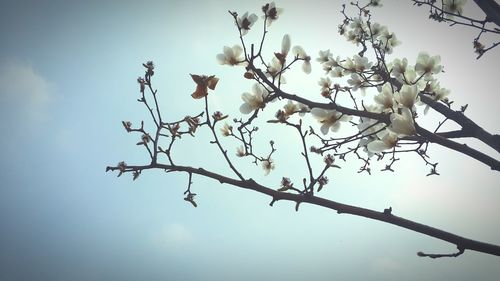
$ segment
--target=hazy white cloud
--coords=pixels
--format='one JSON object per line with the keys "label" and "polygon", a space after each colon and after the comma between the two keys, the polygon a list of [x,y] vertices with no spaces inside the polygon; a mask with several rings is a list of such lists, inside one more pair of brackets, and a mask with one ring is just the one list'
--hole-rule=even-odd
{"label": "hazy white cloud", "polygon": [[9,60],[0,62],[0,102],[2,109],[2,115],[8,115],[1,117],[6,117],[10,120],[15,120],[17,124],[30,125],[35,125],[40,121],[46,119],[47,115],[47,107],[53,96],[53,85],[49,82],[40,74],[36,71],[31,63],[23,61],[13,60]]}

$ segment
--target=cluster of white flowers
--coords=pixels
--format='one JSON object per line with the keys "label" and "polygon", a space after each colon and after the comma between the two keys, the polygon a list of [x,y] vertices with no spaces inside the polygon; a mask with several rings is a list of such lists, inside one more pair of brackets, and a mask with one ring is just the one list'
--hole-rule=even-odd
{"label": "cluster of white flowers", "polygon": [[[390,54],[393,52],[393,48],[401,43],[393,32],[389,32],[386,26],[383,26],[378,23],[373,23],[367,24],[363,17],[359,17],[351,20],[349,24],[341,27],[339,31],[345,36],[347,40],[357,45],[364,40],[373,40],[385,53]],[[373,5],[376,6],[380,4],[376,3]]]}

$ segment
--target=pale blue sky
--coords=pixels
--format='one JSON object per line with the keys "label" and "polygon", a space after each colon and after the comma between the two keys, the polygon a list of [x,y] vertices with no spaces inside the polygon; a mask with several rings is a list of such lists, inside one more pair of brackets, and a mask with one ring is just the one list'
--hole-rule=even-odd
{"label": "pale blue sky", "polygon": [[[243,79],[241,69],[217,65],[215,58],[224,45],[238,44],[238,37],[228,10],[259,12],[263,1],[216,1],[13,1],[3,4],[0,13],[0,127],[2,131],[0,167],[0,280],[372,280],[491,280],[500,275],[499,258],[471,252],[456,259],[429,260],[417,257],[416,251],[449,252],[455,250],[452,245],[399,228],[366,219],[342,215],[313,206],[303,206],[297,214],[291,203],[279,202],[271,208],[267,197],[195,177],[193,187],[198,196],[199,207],[195,209],[181,198],[187,182],[187,175],[146,172],[136,181],[104,172],[105,167],[123,160],[131,164],[147,164],[147,153],[135,145],[139,136],[126,134],[120,122],[128,119],[136,124],[148,116],[136,101],[138,94],[137,76],[143,73],[142,62],[153,59],[157,66],[155,78],[163,110],[172,121],[202,111],[201,103],[190,98],[194,85],[188,73],[215,74],[221,78],[217,90],[209,99],[213,108],[237,117],[241,93],[250,90],[252,83]],[[428,169],[412,155],[400,161],[395,174],[377,172],[370,177],[357,174],[360,163],[353,162],[329,175],[332,183],[324,189],[324,196],[342,202],[380,210],[392,206],[395,214],[475,239],[500,244],[500,226],[492,215],[499,213],[499,174],[468,158],[438,147],[431,149],[433,159],[439,162],[440,177],[425,177]],[[426,9],[413,7],[409,1],[384,1],[384,6],[374,11],[374,19],[392,29],[402,42],[391,57],[406,57],[413,62],[420,50],[440,55],[446,72],[440,75],[441,84],[452,90],[451,97],[459,105],[469,103],[468,116],[491,132],[500,132],[497,115],[498,98],[496,84],[500,52],[496,49],[477,62],[470,46],[476,31],[429,22]],[[270,27],[267,55],[279,48],[282,36],[287,33],[315,58],[319,50],[329,49],[336,55],[351,56],[358,51],[337,34],[341,1],[315,1],[278,1],[277,6],[285,8],[283,16]],[[268,177],[244,161],[235,162],[249,175],[269,186],[277,185],[282,176],[301,178],[304,171],[293,135],[288,130],[272,127],[260,135],[262,143],[274,138],[281,153],[276,156],[276,169]],[[206,142],[209,135],[202,133],[196,139],[184,139],[175,154],[179,162],[226,172],[228,168],[214,160],[219,154]],[[317,81],[324,72],[315,63],[310,77],[292,69],[285,90],[319,100]],[[235,150],[236,143],[223,139],[229,150]],[[249,40],[257,40],[261,34],[254,32],[247,36]],[[430,113],[425,124],[436,124]]]}

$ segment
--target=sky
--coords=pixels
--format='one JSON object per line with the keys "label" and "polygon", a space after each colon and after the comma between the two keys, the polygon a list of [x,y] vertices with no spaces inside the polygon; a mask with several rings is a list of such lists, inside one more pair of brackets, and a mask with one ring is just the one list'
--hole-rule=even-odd
{"label": "sky", "polygon": [[[144,172],[136,182],[128,175],[117,178],[115,173],[105,173],[105,167],[123,160],[130,164],[148,164],[147,153],[135,144],[140,136],[126,133],[121,124],[122,120],[151,122],[145,110],[136,100],[139,96],[137,77],[143,74],[142,62],[153,60],[156,66],[154,79],[162,109],[169,120],[178,120],[203,111],[203,104],[189,97],[195,86],[188,74],[214,74],[220,78],[216,91],[208,95],[211,108],[238,118],[241,93],[250,91],[252,83],[242,77],[243,69],[219,65],[214,57],[224,48],[239,43],[238,33],[227,10],[259,13],[263,2],[217,1],[14,1],[3,3],[0,12],[0,129],[3,133],[0,139],[0,280],[364,280],[489,280],[500,275],[499,258],[469,251],[458,258],[432,260],[417,257],[416,252],[454,252],[453,245],[394,226],[358,217],[343,215],[316,206],[304,205],[296,213],[291,202],[278,202],[271,208],[269,198],[254,192],[235,188],[201,177],[194,177],[193,190],[197,195],[198,209],[183,200],[188,175],[153,171]],[[482,164],[450,150],[431,145],[430,153],[441,175],[437,177],[426,177],[429,168],[412,155],[403,156],[394,173],[374,171],[371,176],[355,173],[361,164],[352,159],[328,175],[331,181],[322,195],[332,200],[378,210],[392,206],[394,214],[477,240],[500,244],[500,226],[492,215],[500,212],[498,203],[500,175]],[[373,19],[394,31],[401,42],[390,58],[404,58],[414,62],[420,50],[440,57],[445,70],[439,77],[442,86],[450,89],[454,105],[469,105],[467,115],[490,132],[498,133],[496,82],[500,52],[495,49],[476,61],[471,43],[476,31],[429,22],[426,8],[413,7],[409,1],[383,1],[383,7],[373,10]],[[341,22],[340,1],[288,1],[275,3],[285,11],[270,28],[264,51],[268,58],[279,48],[283,34],[290,34],[293,45],[300,45],[315,58],[320,50],[330,49],[335,56],[348,57],[360,51],[337,33],[337,25]],[[287,176],[298,181],[305,172],[295,134],[286,128],[270,127],[263,119],[258,141],[263,144],[273,139],[278,147],[275,170],[267,177],[261,169],[241,159],[233,159],[245,173],[264,185],[278,187],[281,177]],[[195,138],[184,138],[173,154],[180,164],[208,168],[227,175],[231,175],[204,131]],[[320,101],[318,82],[323,73],[320,65],[313,63],[313,72],[307,76],[298,69],[290,70],[284,90]],[[255,42],[262,36],[256,28],[245,39]],[[229,139],[222,139],[228,151],[235,151],[237,144]],[[498,155],[477,142],[470,143],[498,159]],[[436,125],[439,119],[431,113],[423,124]],[[472,15],[482,15],[469,2],[465,9]]]}

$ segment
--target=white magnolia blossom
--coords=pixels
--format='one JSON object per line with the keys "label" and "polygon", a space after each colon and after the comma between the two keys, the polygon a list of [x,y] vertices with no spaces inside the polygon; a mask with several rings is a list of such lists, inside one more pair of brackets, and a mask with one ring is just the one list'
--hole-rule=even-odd
{"label": "white magnolia blossom", "polygon": [[247,11],[242,17],[238,17],[237,20],[237,22],[243,36],[247,34],[250,29],[257,20],[258,19],[257,15],[253,14],[253,13],[249,15]]}
{"label": "white magnolia blossom", "polygon": [[370,29],[372,38],[376,39],[380,36],[385,32],[387,31],[387,27],[385,26],[383,26],[378,23],[373,23],[372,25],[371,23]]}
{"label": "white magnolia blossom", "polygon": [[396,58],[392,63],[392,65],[391,74],[397,79],[401,81],[403,81],[403,75],[407,70],[408,66],[408,62],[406,58],[404,58],[401,60]]}
{"label": "white magnolia blossom", "polygon": [[279,15],[281,15],[283,11],[283,8],[277,8],[274,1],[273,1],[267,6],[267,10],[265,12],[265,16],[263,17],[267,18],[267,26],[270,26],[272,22],[273,22],[278,19]]}
{"label": "white magnolia blossom", "polygon": [[246,92],[242,94],[242,99],[244,102],[240,107],[240,112],[244,114],[248,114],[256,110],[265,106],[264,100],[267,96],[269,92],[260,85],[256,83],[253,87],[252,90],[252,94]]}
{"label": "white magnolia blossom", "polygon": [[330,72],[330,76],[335,77],[333,78],[338,77],[342,77],[344,76],[344,72],[342,68],[340,67],[334,67]]}
{"label": "white magnolia blossom", "polygon": [[328,77],[324,78],[320,78],[320,82],[319,80],[318,84],[321,88],[322,91],[330,89],[332,85],[332,80]]}
{"label": "white magnolia blossom", "polygon": [[[269,64],[268,62],[268,66],[266,76],[269,77],[279,79],[281,84],[286,84],[286,80],[283,74],[284,71],[280,73],[281,69],[282,71],[282,65],[279,59],[275,57],[274,56]],[[278,76],[277,78],[279,72],[279,78]]]}
{"label": "white magnolia blossom", "polygon": [[223,65],[229,65],[231,66],[240,65],[244,63],[244,58],[241,56],[243,52],[243,49],[238,45],[236,45],[232,47],[224,46],[223,51],[223,53],[217,55],[216,57],[219,63]]}
{"label": "white magnolia blossom", "polygon": [[381,112],[392,112],[394,108],[394,96],[392,88],[390,84],[391,83],[385,83],[380,92],[380,93],[375,96],[374,95],[374,100],[378,106]]}
{"label": "white magnolia blossom", "polygon": [[319,56],[316,60],[321,63],[325,63],[329,61],[332,57],[332,55],[329,49],[328,49],[324,51],[319,50]]}
{"label": "white magnolia blossom", "polygon": [[354,61],[350,58],[346,58],[346,59],[342,66],[344,68],[343,70],[343,74],[345,75],[350,74],[356,72],[356,65]]}
{"label": "white magnolia blossom", "polygon": [[368,58],[359,56],[360,55],[354,55],[353,60],[354,58],[354,67],[356,71],[361,72],[368,69],[373,65],[371,64],[373,63],[369,62]]}
{"label": "white magnolia blossom", "polygon": [[352,73],[351,76],[351,78],[347,80],[347,83],[352,86],[352,90],[355,91],[362,87],[364,84],[364,80],[360,75],[356,73]]}
{"label": "white magnolia blossom", "polygon": [[379,38],[380,44],[380,46],[386,53],[391,54],[393,50],[393,47],[397,46],[401,43],[396,37],[395,33],[391,33],[390,34],[388,30],[383,30],[382,33]]}
{"label": "white magnolia blossom", "polygon": [[346,36],[347,41],[351,42],[355,44],[358,46],[360,42],[360,38],[359,34],[352,30],[350,30],[344,33],[345,38]]}
{"label": "white magnolia blossom", "polygon": [[347,121],[351,121],[352,117],[341,113],[334,110],[327,110],[319,108],[312,108],[311,113],[322,125],[320,129],[323,134],[326,135],[330,129],[333,132],[337,132],[340,126],[340,121],[346,122]]}
{"label": "white magnolia blossom", "polygon": [[360,133],[364,136],[381,135],[384,130],[382,130],[385,125],[381,123],[377,123],[379,122],[377,120],[364,117],[360,117],[360,121],[357,126]]}
{"label": "white magnolia blossom", "polygon": [[388,129],[399,136],[408,136],[415,135],[416,131],[413,119],[412,113],[409,108],[403,107],[401,110],[401,114],[397,113],[393,113],[390,117],[391,123],[390,127]]}
{"label": "white magnolia blossom", "polygon": [[438,63],[440,63],[440,56],[432,56],[432,57],[428,54],[424,52],[420,52],[418,55],[417,60],[415,66],[415,71],[420,75],[426,75],[423,77],[427,80],[431,80],[432,78],[431,74],[436,74],[442,71],[442,66]]}
{"label": "white magnolia blossom", "polygon": [[261,164],[264,171],[264,175],[269,175],[270,171],[274,169],[275,167],[273,160],[270,158],[266,160],[263,160],[261,163]]}
{"label": "white magnolia blossom", "polygon": [[418,94],[417,85],[403,85],[399,91],[400,92],[396,92],[394,96],[399,105],[412,109],[415,104],[415,103],[419,101]]}
{"label": "white magnolia blossom", "polygon": [[[431,93],[430,97],[436,101],[448,101],[448,95],[450,94],[450,90],[440,87],[440,83],[436,80],[433,80],[428,83],[427,84],[424,90],[427,93]],[[424,110],[424,114],[427,114],[430,107],[431,106],[427,105],[426,106]]]}
{"label": "white magnolia blossom", "polygon": [[[454,14],[462,15],[463,11],[463,8],[467,1],[468,0],[443,0],[443,8],[444,12]],[[448,19],[449,18],[453,18],[453,15],[446,15]]]}
{"label": "white magnolia blossom", "polygon": [[291,100],[288,100],[287,104],[284,105],[284,111],[287,116],[290,116],[298,112],[300,116],[304,116],[306,112],[310,111],[309,110],[307,106],[307,105],[300,103],[295,103]]}
{"label": "white magnolia blossom", "polygon": [[242,146],[238,146],[240,147],[237,147],[236,155],[239,157],[241,157],[245,156],[245,148]]}
{"label": "white magnolia blossom", "polygon": [[302,69],[306,74],[310,74],[311,72],[311,62],[310,64],[311,57],[307,55],[303,48],[300,46],[294,46],[292,50],[293,53],[297,58],[305,60],[304,61],[302,65]]}
{"label": "white magnolia blossom", "polygon": [[220,129],[223,136],[228,136],[232,134],[232,126],[231,126],[226,123],[225,123],[223,127]]}
{"label": "white magnolia blossom", "polygon": [[374,141],[374,139],[370,137],[366,137],[359,140],[358,147],[363,147],[363,151],[368,154],[366,155],[370,158],[375,154],[367,149],[367,145],[373,141]]}
{"label": "white magnolia blossom", "polygon": [[287,34],[286,33],[283,37],[281,47],[281,55],[284,57],[286,57],[288,54],[290,50],[291,46],[291,40],[289,35]]}
{"label": "white magnolia blossom", "polygon": [[359,18],[354,18],[349,25],[349,26],[356,35],[360,36],[366,29],[366,25],[364,21],[363,21],[361,17],[357,17]]}
{"label": "white magnolia blossom", "polygon": [[375,153],[381,152],[385,150],[390,149],[396,146],[398,139],[398,135],[389,131],[385,130],[384,135],[379,140],[375,140],[367,144],[367,149],[372,152]]}

